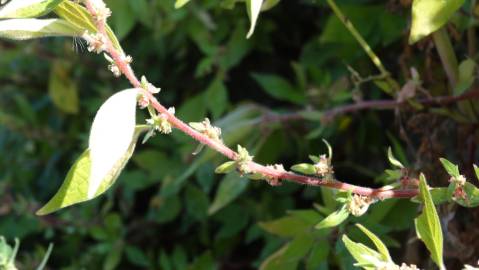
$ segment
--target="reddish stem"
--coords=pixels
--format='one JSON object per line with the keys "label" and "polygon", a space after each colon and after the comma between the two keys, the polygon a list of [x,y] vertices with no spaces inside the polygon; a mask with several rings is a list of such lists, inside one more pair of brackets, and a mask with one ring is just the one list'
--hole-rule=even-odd
{"label": "reddish stem", "polygon": [[[374,197],[379,199],[396,198],[410,198],[415,196],[419,193],[417,189],[394,190],[376,189],[366,187],[362,187],[338,181],[328,181],[315,177],[301,175],[262,165],[255,162],[249,162],[249,167],[250,171],[261,174],[269,178],[287,180],[302,184],[314,186],[322,186],[345,191],[350,191],[359,195]],[[237,153],[222,143],[212,139],[205,135],[193,129],[181,120],[171,113],[149,92],[145,91],[145,94],[148,98],[152,106],[160,113],[166,116],[171,125],[175,127],[202,144],[206,145],[220,153],[229,159],[236,160],[238,156]],[[105,22],[94,19],[99,32],[106,38],[106,50],[120,70],[135,88],[141,88],[141,84],[128,63],[124,59],[124,55],[114,47],[105,30]],[[84,3],[89,13],[95,18],[96,12],[91,0],[85,0]]]}

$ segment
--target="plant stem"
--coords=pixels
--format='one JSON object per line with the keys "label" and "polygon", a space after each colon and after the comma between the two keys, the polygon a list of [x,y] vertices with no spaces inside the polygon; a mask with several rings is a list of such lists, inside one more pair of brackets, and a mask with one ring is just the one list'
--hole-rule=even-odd
{"label": "plant stem", "polygon": [[[329,5],[335,14],[343,24],[349,31],[360,45],[380,72],[380,75],[385,77],[386,82],[389,84],[393,91],[398,91],[401,89],[395,80],[391,79],[390,74],[387,70],[382,63],[380,59],[371,48],[355,27],[351,22],[342,12],[333,0],[327,0]],[[392,94],[393,92],[389,90],[385,91],[389,94]]]}
{"label": "plant stem", "polygon": [[[315,177],[305,176],[263,165],[252,161],[247,163],[251,172],[258,173],[270,178],[287,180],[301,184],[316,186],[322,186],[352,192],[359,195],[372,197],[380,199],[395,198],[411,198],[418,194],[418,189],[386,190],[380,188],[376,189],[365,187],[356,186],[338,181],[328,181]],[[212,139],[205,135],[195,130],[171,113],[148,91],[144,91],[152,106],[160,113],[166,116],[171,125],[175,127],[190,137],[220,153],[229,159],[234,160],[238,159],[238,154],[234,151],[222,143]],[[99,33],[104,35],[107,39],[106,46],[106,51],[111,57],[121,71],[134,87],[142,89],[141,84],[130,66],[124,59],[123,55],[113,45],[106,34],[104,22],[95,19]],[[95,18],[95,10],[91,0],[84,0],[85,5],[90,14]]]}
{"label": "plant stem", "polygon": [[446,29],[443,27],[432,34],[433,39],[444,69],[448,78],[451,88],[451,93],[457,83],[458,79],[458,62],[454,51],[448,34]]}

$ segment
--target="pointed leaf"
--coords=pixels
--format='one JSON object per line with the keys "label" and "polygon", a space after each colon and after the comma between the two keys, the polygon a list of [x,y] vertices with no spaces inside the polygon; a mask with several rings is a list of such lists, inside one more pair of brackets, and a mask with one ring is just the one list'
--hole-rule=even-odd
{"label": "pointed leaf", "polygon": [[79,102],[78,91],[77,86],[70,76],[70,72],[71,66],[68,62],[60,60],[56,60],[53,64],[50,72],[49,85],[48,89],[49,91],[49,95],[53,102],[55,106],[64,112],[74,114],[78,113],[79,107]]}
{"label": "pointed leaf", "polygon": [[311,175],[316,173],[316,170],[314,165],[306,163],[302,163],[300,164],[292,165],[291,170],[302,173],[302,174]]}
{"label": "pointed leaf", "polygon": [[416,232],[418,236],[424,243],[431,254],[431,257],[435,263],[439,266],[440,269],[444,269],[443,256],[443,238],[440,221],[430,193],[426,183],[425,177],[422,173],[420,176],[420,196],[422,201],[424,205],[423,211],[420,216],[415,219]]}
{"label": "pointed leaf", "polygon": [[384,265],[384,262],[381,257],[381,254],[374,250],[361,243],[357,243],[348,238],[347,235],[343,235],[342,240],[348,250],[357,262],[355,265],[357,266],[361,265],[364,269],[369,270],[380,269],[377,267]]}
{"label": "pointed leaf", "polygon": [[392,261],[387,247],[386,246],[375,234],[370,231],[365,227],[360,224],[356,224],[356,225],[362,232],[366,234],[376,247],[378,251],[382,256],[382,260],[385,261]]}
{"label": "pointed leaf", "polygon": [[347,219],[349,215],[349,212],[345,204],[342,207],[329,215],[315,226],[315,229],[323,229],[328,228],[335,227],[339,225]]}
{"label": "pointed leaf", "polygon": [[[46,215],[68,206],[90,200],[87,195],[89,186],[89,179],[91,168],[90,150],[85,150],[70,169],[63,183],[60,188],[54,196],[46,205],[36,212],[37,215]],[[143,126],[138,126],[135,130],[134,139],[127,152],[118,163],[115,170],[104,178],[96,194],[98,196],[105,192],[116,180],[122,169],[126,164],[133,153],[137,139],[141,133],[148,129]]]}
{"label": "pointed leaf", "polygon": [[477,179],[479,180],[479,168],[475,163],[473,166],[475,174]]}
{"label": "pointed leaf", "polygon": [[53,10],[57,5],[64,0],[10,0],[4,7],[0,9],[0,19],[13,18],[32,18],[41,16],[46,14]]}
{"label": "pointed leaf", "polygon": [[236,162],[234,161],[227,161],[219,166],[215,169],[215,173],[220,174],[224,174],[228,173],[232,171],[236,168]]}
{"label": "pointed leaf", "polygon": [[88,196],[89,199],[93,198],[97,192],[104,178],[115,170],[118,163],[127,152],[129,147],[133,140],[135,128],[136,114],[136,109],[138,89],[128,89],[117,93],[112,96],[101,106],[96,115],[91,128],[89,140],[89,144],[91,163],[91,169],[89,181]]}
{"label": "pointed leaf", "polygon": [[250,20],[250,28],[247,34],[247,38],[251,37],[254,31],[259,14],[262,6],[263,0],[246,0],[247,9]]}
{"label": "pointed leaf", "polygon": [[440,162],[441,162],[443,166],[450,176],[454,177],[458,177],[460,176],[459,167],[456,165],[452,163],[448,160],[444,158],[440,158]]}
{"label": "pointed leaf", "polygon": [[414,0],[412,7],[412,22],[411,31],[409,39],[410,44],[414,43],[442,27],[450,18],[463,4],[465,0],[440,0],[442,1],[434,0]]}
{"label": "pointed leaf", "polygon": [[175,8],[178,9],[182,7],[187,4],[190,0],[176,0],[175,4]]}
{"label": "pointed leaf", "polygon": [[391,147],[388,147],[388,155],[387,153],[389,161],[392,165],[400,168],[404,168],[404,166],[400,161],[395,158],[392,152],[392,151]]}
{"label": "pointed leaf", "polygon": [[66,21],[61,19],[9,19],[9,20],[0,20],[0,38],[5,38],[17,40],[23,40],[35,38],[39,38],[57,36],[80,36],[83,32],[78,28]]}
{"label": "pointed leaf", "polygon": [[212,215],[230,203],[240,195],[246,188],[249,182],[248,180],[241,177],[236,173],[232,173],[225,176],[221,181],[212,204],[210,206],[208,210],[208,214]]}

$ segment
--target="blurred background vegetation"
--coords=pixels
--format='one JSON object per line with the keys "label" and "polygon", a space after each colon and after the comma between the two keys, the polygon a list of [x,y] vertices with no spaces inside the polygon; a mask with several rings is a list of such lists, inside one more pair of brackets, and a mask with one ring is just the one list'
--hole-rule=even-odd
{"label": "blurred background vegetation", "polygon": [[[426,250],[415,238],[413,221],[419,206],[406,200],[390,200],[372,207],[367,214],[337,228],[320,232],[308,229],[337,207],[330,190],[287,183],[279,187],[269,186],[266,182],[243,179],[238,175],[216,176],[213,169],[225,159],[206,149],[196,156],[192,155],[198,145],[180,132],[155,137],[138,148],[115,186],[101,198],[41,218],[33,213],[55,193],[72,163],[86,147],[90,125],[96,111],[104,100],[115,92],[129,87],[126,80],[113,78],[103,57],[88,53],[80,40],[56,38],[22,42],[0,40],[0,232],[11,244],[16,236],[22,243],[17,261],[19,269],[31,269],[41,261],[49,243],[55,244],[47,269],[258,269],[352,269],[353,260],[339,239],[344,232],[358,240],[367,239],[349,224],[359,221],[377,234],[392,248],[394,259],[429,267]],[[447,157],[466,169],[477,159],[477,111],[474,103],[471,115],[455,105],[449,108],[409,107],[383,111],[368,110],[325,120],[323,111],[362,100],[391,99],[368,77],[377,75],[378,71],[353,37],[323,1],[307,0],[281,1],[271,9],[262,13],[252,39],[245,39],[249,24],[243,0],[193,0],[181,9],[174,9],[174,0],[108,0],[113,15],[109,21],[125,49],[134,59],[133,66],[138,75],[145,74],[153,84],[163,87],[158,99],[166,106],[175,106],[179,117],[186,121],[200,121],[207,116],[223,129],[225,141],[231,146],[241,144],[252,150],[256,161],[266,164],[281,162],[287,167],[307,160],[308,154],[324,154],[326,149],[321,139],[326,138],[333,147],[335,172],[338,179],[363,186],[378,186],[388,183],[386,149],[391,145],[397,157],[411,168],[424,171],[433,185],[447,185],[448,178],[441,168],[437,157]],[[337,2],[401,86],[411,80],[410,67],[416,67],[426,91],[417,90],[416,97],[447,96],[448,82],[431,39],[426,39],[412,46],[408,45],[411,3],[407,0],[373,1],[345,1]],[[465,263],[474,263],[479,254],[479,233],[465,228],[475,228],[479,217],[477,209],[465,210],[456,206],[439,209],[445,223],[446,261],[451,270]],[[448,27],[458,58],[476,60],[475,48],[468,47],[467,33],[475,27],[474,1],[467,1],[466,7],[456,14]]]}

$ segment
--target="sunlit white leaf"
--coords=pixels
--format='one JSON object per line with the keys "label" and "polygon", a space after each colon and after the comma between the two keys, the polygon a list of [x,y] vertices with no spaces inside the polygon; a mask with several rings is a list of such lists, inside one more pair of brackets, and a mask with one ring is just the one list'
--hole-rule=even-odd
{"label": "sunlit white leaf", "polygon": [[250,28],[247,34],[247,38],[250,38],[254,31],[259,14],[260,13],[263,2],[263,0],[247,0],[246,2],[247,6],[247,10],[250,18]]}
{"label": "sunlit white leaf", "polygon": [[91,163],[90,181],[88,191],[88,198],[93,198],[101,184],[102,180],[112,171],[126,153],[131,142],[132,142],[135,128],[136,108],[138,89],[128,89],[117,93],[112,96],[101,106],[96,115],[91,128],[89,140],[89,144]]}
{"label": "sunlit white leaf", "polygon": [[7,38],[17,40],[22,40],[54,36],[80,36],[83,31],[67,21],[60,19],[9,19],[7,20],[0,20],[0,38]]}

